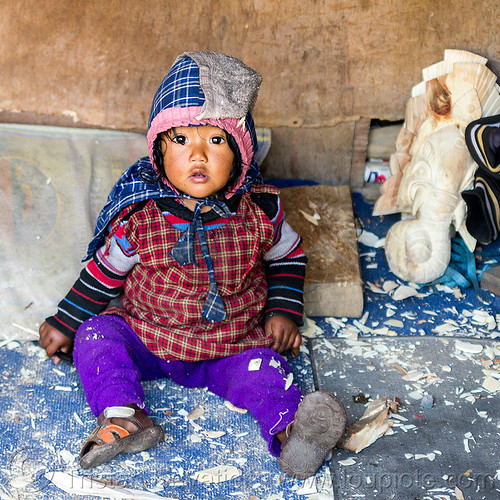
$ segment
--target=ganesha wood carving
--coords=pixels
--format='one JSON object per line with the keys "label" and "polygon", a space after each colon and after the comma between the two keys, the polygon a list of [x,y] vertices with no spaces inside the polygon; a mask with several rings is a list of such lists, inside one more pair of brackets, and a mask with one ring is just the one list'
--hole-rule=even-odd
{"label": "ganesha wood carving", "polygon": [[500,110],[500,88],[495,74],[486,67],[486,59],[470,52],[458,50],[444,50],[444,60],[423,70],[423,81],[414,87],[406,108],[405,121],[396,141],[396,150],[390,157],[391,177],[382,185],[381,195],[375,204],[373,215],[380,215],[401,212],[401,221],[393,225],[386,236],[385,251],[389,267],[394,274],[402,279],[418,283],[428,283],[443,275],[450,261],[451,239],[457,231],[472,252],[477,244],[465,228],[466,205],[459,193],[471,187],[477,165],[470,155],[465,144],[464,133],[467,124],[480,117],[498,114]]}

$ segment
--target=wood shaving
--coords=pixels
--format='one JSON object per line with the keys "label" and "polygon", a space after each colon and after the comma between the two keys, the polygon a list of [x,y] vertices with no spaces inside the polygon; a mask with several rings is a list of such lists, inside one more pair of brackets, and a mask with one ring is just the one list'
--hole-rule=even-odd
{"label": "wood shaving", "polygon": [[340,442],[337,446],[357,453],[369,446],[388,431],[393,423],[390,419],[391,413],[397,413],[399,406],[396,398],[389,402],[387,397],[382,397],[368,403],[362,418],[353,425],[349,427]]}
{"label": "wood shaving", "polygon": [[[299,211],[307,221],[316,226],[318,226],[318,218],[317,218],[314,216],[318,214],[312,215],[311,215],[307,213],[300,209],[299,210]],[[318,216],[320,219],[319,215]]]}
{"label": "wood shaving", "polygon": [[202,407],[197,407],[189,413],[186,417],[189,420],[196,420],[203,416],[203,415],[205,411]]}
{"label": "wood shaving", "polygon": [[419,292],[414,288],[409,286],[403,285],[401,285],[401,286],[397,288],[392,296],[393,299],[397,301],[406,299],[407,298],[414,296],[419,296]]}
{"label": "wood shaving", "polygon": [[344,466],[348,466],[356,464],[356,461],[352,458],[347,458],[349,459],[339,460],[338,463]]}
{"label": "wood shaving", "polygon": [[227,433],[224,431],[216,431],[210,430],[212,431],[203,431],[203,434],[212,439],[216,439],[221,437],[225,435]]}
{"label": "wood shaving", "polygon": [[494,393],[500,390],[500,380],[494,378],[490,376],[487,376],[484,380],[481,386],[489,392]]}
{"label": "wood shaving", "polygon": [[375,234],[369,231],[363,230],[358,238],[358,242],[370,247],[377,248],[382,248],[385,244],[385,238],[380,238]]}
{"label": "wood shaving", "polygon": [[224,404],[229,410],[239,413],[243,414],[247,413],[248,410],[236,407],[231,403],[225,399]]}
{"label": "wood shaving", "polygon": [[456,340],[455,344],[455,348],[460,351],[466,353],[473,354],[477,354],[482,352],[483,348],[484,347],[480,344],[465,341],[457,340]]}

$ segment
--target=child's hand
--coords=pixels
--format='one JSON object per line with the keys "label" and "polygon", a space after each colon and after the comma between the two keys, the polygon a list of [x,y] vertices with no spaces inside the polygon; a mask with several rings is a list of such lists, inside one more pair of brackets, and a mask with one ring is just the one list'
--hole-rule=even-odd
{"label": "child's hand", "polygon": [[73,341],[58,330],[45,321],[39,328],[39,334],[40,338],[39,343],[41,347],[45,349],[48,356],[53,358],[54,363],[58,364],[60,360],[57,356],[53,357],[56,351],[60,350],[67,353],[71,352],[73,348]]}
{"label": "child's hand", "polygon": [[271,348],[275,351],[281,353],[289,349],[299,348],[302,340],[297,325],[289,318],[277,315],[269,318],[265,321],[265,330],[268,335],[272,335],[274,342]]}

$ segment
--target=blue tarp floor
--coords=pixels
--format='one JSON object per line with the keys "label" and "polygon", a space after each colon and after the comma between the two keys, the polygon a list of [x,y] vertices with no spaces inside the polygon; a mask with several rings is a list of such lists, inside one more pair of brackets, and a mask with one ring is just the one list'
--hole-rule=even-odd
{"label": "blue tarp floor", "polygon": [[[38,347],[29,342],[5,341],[0,349],[1,366],[0,391],[0,499],[134,498],[287,500],[292,499],[461,499],[500,498],[499,433],[500,428],[498,390],[500,347],[497,339],[500,333],[499,298],[488,292],[488,305],[479,300],[473,288],[420,287],[417,295],[399,301],[393,293],[402,283],[388,269],[382,248],[358,245],[364,286],[365,307],[363,319],[311,318],[305,331],[306,341],[298,357],[289,357],[296,382],[305,392],[320,388],[335,392],[347,407],[350,425],[362,415],[366,405],[354,401],[361,393],[370,401],[380,396],[399,397],[402,411],[393,420],[392,430],[358,453],[336,449],[330,464],[325,464],[315,477],[303,482],[286,477],[269,454],[252,416],[237,412],[208,391],[181,388],[167,380],[148,382],[144,385],[153,416],[165,429],[167,439],[156,448],[134,455],[122,455],[109,464],[84,472],[78,466],[79,448],[96,423],[88,409],[77,374],[71,364],[52,364]],[[383,237],[394,219],[371,217],[371,206],[355,193],[354,208],[366,231]],[[422,396],[432,396],[432,408],[422,406]]]}

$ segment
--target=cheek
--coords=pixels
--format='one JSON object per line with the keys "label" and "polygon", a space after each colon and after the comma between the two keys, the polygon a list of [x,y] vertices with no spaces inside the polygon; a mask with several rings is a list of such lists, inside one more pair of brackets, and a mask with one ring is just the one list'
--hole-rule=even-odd
{"label": "cheek", "polygon": [[228,151],[221,152],[220,159],[220,163],[226,165],[229,170],[231,170],[235,157],[232,151],[228,148]]}

